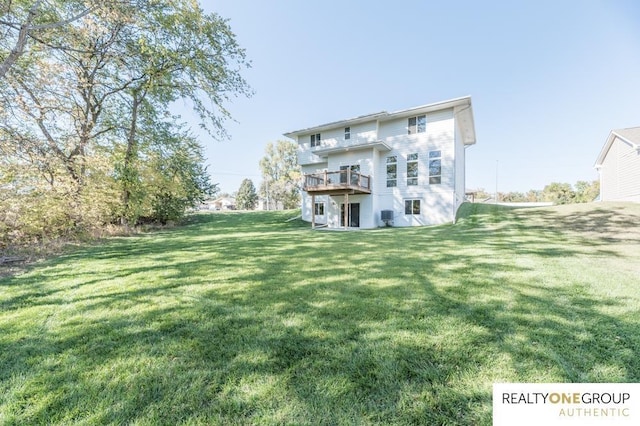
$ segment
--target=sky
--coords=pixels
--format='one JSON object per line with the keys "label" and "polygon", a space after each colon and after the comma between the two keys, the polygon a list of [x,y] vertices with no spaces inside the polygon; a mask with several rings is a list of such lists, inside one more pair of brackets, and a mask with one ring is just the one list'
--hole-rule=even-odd
{"label": "sky", "polygon": [[257,186],[262,181],[258,164],[268,143],[283,139],[286,132],[376,112],[400,110],[469,95],[473,105],[477,143],[466,150],[466,189],[507,192],[540,189],[552,182],[592,181],[598,178],[594,163],[612,129],[640,126],[640,3],[635,0],[438,1],[424,0],[367,1],[361,0],[200,0],[203,9],[226,18],[253,66],[242,73],[255,93],[249,98],[237,97],[226,105],[235,120],[225,122],[230,139],[219,141],[200,133],[212,179],[223,192],[234,193],[246,177]]}

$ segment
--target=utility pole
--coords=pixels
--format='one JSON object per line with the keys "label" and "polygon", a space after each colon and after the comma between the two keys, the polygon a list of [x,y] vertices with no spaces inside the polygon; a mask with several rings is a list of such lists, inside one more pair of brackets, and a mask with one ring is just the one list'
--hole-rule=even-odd
{"label": "utility pole", "polygon": [[269,185],[269,181],[268,177],[265,176],[266,195],[267,207],[267,211],[270,211],[270,200]]}
{"label": "utility pole", "polygon": [[495,181],[495,204],[499,203],[498,202],[498,168],[499,160],[496,160],[496,164]]}

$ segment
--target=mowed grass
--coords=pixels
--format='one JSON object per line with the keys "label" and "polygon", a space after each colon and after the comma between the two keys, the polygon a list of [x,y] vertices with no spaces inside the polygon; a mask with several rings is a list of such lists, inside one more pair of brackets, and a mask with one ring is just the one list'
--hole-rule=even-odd
{"label": "mowed grass", "polygon": [[116,238],[43,262],[16,276],[0,279],[0,424],[129,424],[133,425],[178,424],[380,424],[491,425],[491,391],[493,382],[640,382],[640,204],[601,204],[533,209],[507,209],[494,206],[464,205],[457,225],[350,232],[313,231],[299,221],[285,221],[296,212],[217,213],[192,215],[184,227],[127,238]]}

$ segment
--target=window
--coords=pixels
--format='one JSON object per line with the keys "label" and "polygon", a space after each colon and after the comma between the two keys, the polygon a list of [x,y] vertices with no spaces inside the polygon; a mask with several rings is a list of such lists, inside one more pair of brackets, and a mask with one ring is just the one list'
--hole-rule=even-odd
{"label": "window", "polygon": [[441,151],[429,151],[429,184],[441,184]]}
{"label": "window", "polygon": [[405,215],[420,215],[420,199],[408,199],[406,200],[405,201]]}
{"label": "window", "polygon": [[347,171],[350,170],[350,174],[351,184],[357,184],[359,180],[360,169],[360,165],[348,165],[344,166],[340,166],[340,183],[347,183]]}
{"label": "window", "polygon": [[416,117],[412,117],[408,119],[408,134],[422,133],[426,131],[426,115],[421,115]]}
{"label": "window", "polygon": [[321,134],[312,134],[310,137],[310,144],[311,148],[315,147],[320,146],[321,142]]}
{"label": "window", "polygon": [[314,208],[314,214],[317,216],[324,216],[325,203],[323,202],[316,202]]}
{"label": "window", "polygon": [[418,154],[414,153],[407,156],[407,185],[410,186],[414,185],[418,185]]}
{"label": "window", "polygon": [[386,187],[397,187],[397,156],[391,156],[386,158]]}
{"label": "window", "polygon": [[351,131],[350,127],[345,127],[344,132],[344,138],[345,140],[349,140],[351,135]]}

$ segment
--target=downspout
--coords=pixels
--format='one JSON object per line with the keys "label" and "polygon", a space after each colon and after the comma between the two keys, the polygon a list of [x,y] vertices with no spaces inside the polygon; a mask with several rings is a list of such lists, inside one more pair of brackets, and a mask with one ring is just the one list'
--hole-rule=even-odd
{"label": "downspout", "polygon": [[603,200],[602,191],[603,193],[602,176],[602,165],[596,165],[595,168],[597,170],[599,177],[599,201],[602,202]]}

